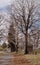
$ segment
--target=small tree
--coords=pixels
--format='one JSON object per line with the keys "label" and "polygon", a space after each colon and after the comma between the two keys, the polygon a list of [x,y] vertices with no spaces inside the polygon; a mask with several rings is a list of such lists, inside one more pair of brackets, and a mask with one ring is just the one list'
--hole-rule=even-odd
{"label": "small tree", "polygon": [[4,21],[2,20],[4,20],[4,16],[1,14],[0,13],[0,42],[1,40],[2,39],[4,35],[3,34],[3,29],[1,27],[3,25]]}
{"label": "small tree", "polygon": [[15,47],[15,30],[13,25],[13,21],[10,26],[8,34],[8,39],[9,45],[11,48],[11,50],[12,52]]}
{"label": "small tree", "polygon": [[7,46],[5,42],[2,44],[2,48],[5,49]]}

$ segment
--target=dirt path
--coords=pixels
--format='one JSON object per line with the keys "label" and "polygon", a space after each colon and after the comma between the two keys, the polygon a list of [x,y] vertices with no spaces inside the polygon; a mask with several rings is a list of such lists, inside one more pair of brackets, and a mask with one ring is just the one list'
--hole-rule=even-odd
{"label": "dirt path", "polygon": [[0,56],[0,65],[11,65],[12,60],[11,59],[13,58],[12,55],[8,54],[9,53],[4,53],[5,55],[4,56]]}
{"label": "dirt path", "polygon": [[28,61],[30,60],[28,60],[23,56],[25,55],[16,55],[18,54],[14,55],[9,53],[1,52],[5,55],[0,56],[0,65],[30,65],[32,64]]}
{"label": "dirt path", "polygon": [[32,64],[28,61],[30,60],[25,59],[24,55],[15,55],[13,60],[12,65],[30,65]]}

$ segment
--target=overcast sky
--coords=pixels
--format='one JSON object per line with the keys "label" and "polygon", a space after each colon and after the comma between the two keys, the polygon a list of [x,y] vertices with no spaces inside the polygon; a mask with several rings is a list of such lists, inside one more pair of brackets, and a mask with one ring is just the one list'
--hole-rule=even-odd
{"label": "overcast sky", "polygon": [[[0,7],[2,7],[7,5],[13,0],[0,0]],[[38,2],[40,2],[40,0],[35,0]]]}
{"label": "overcast sky", "polygon": [[3,6],[9,5],[11,0],[0,0],[0,7],[5,7]]}
{"label": "overcast sky", "polygon": [[[4,7],[5,6],[10,4],[12,0],[0,0],[0,8]],[[36,1],[40,3],[40,0],[34,0]],[[7,25],[7,24],[6,23],[6,25]]]}

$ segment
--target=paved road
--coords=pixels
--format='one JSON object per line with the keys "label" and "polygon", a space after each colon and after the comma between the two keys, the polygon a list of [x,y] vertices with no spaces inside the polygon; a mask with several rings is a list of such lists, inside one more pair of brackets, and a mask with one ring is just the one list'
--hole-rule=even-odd
{"label": "paved road", "polygon": [[11,65],[12,60],[10,59],[13,58],[12,55],[11,55],[7,53],[6,52],[4,56],[0,56],[0,65]]}

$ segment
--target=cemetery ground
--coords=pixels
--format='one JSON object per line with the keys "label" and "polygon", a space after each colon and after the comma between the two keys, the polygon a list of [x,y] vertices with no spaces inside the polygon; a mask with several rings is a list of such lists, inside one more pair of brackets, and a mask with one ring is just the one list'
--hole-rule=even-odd
{"label": "cemetery ground", "polygon": [[40,54],[35,55],[33,54],[29,54],[25,55],[22,53],[15,53],[17,52],[12,53],[2,52],[0,52],[0,65],[40,65]]}

